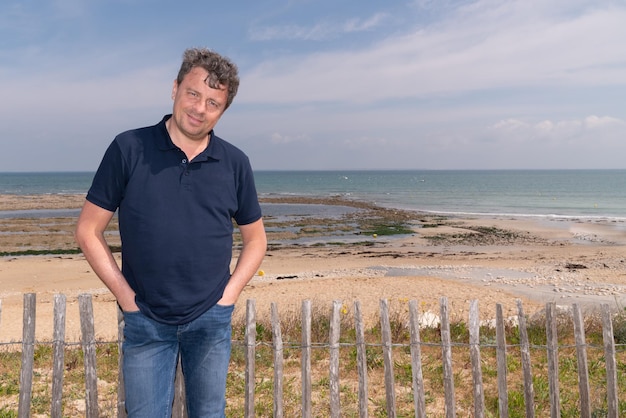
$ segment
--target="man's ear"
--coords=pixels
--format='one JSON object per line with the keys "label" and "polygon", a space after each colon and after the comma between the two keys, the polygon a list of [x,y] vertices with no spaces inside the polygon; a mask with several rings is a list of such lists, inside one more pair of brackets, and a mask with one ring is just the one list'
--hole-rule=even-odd
{"label": "man's ear", "polygon": [[178,87],[178,83],[176,79],[175,79],[173,83],[172,92],[171,96],[172,100],[174,100],[177,92]]}

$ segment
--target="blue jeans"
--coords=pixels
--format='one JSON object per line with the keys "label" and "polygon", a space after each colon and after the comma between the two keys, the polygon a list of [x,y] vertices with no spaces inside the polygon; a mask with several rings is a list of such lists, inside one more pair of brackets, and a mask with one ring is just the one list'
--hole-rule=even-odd
{"label": "blue jeans", "polygon": [[159,323],[138,312],[124,313],[125,321],[123,351],[124,356],[123,367],[127,412],[130,418],[142,418],[171,417],[175,376],[179,353],[181,360],[185,384],[187,410],[189,418],[202,417],[224,417],[226,382],[231,349],[231,322],[234,306],[216,305],[195,320],[183,325],[170,325]]}

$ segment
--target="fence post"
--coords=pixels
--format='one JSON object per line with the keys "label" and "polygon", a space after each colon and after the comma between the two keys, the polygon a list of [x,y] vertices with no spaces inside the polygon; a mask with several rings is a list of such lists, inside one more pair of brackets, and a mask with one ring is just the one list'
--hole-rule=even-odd
{"label": "fence post", "polygon": [[278,308],[275,302],[271,302],[271,309],[272,333],[273,338],[274,356],[274,418],[283,418],[283,366],[284,362],[283,353],[283,343]]}
{"label": "fence post", "polygon": [[558,362],[558,343],[556,319],[556,304],[552,302],[547,304],[546,305],[546,321],[547,343],[548,368],[549,386],[550,397],[551,417],[556,418],[560,417],[560,404],[559,383],[559,379],[558,375],[559,371]]}
{"label": "fence post", "polygon": [[85,379],[86,393],[86,418],[98,418],[98,398],[97,383],[96,360],[94,321],[92,301],[92,296],[89,294],[82,294],[78,296],[83,350],[84,356]]}
{"label": "fence post", "polygon": [[329,371],[330,408],[330,417],[340,417],[340,389],[339,384],[340,380],[339,371],[339,366],[340,344],[339,346],[340,334],[341,310],[342,302],[335,300],[332,305],[332,311],[330,323],[329,348],[330,352]]}
{"label": "fence post", "polygon": [[66,297],[63,293],[54,295],[53,320],[53,360],[52,383],[52,391],[51,418],[60,418],[62,415],[62,399],[63,385],[64,363],[65,330],[66,308]]}
{"label": "fence post", "polygon": [[469,319],[469,326],[470,352],[474,390],[474,417],[479,418],[484,418],[484,391],[482,377],[482,370],[480,350],[480,326],[478,300],[470,300]]}
{"label": "fence post", "polygon": [[496,326],[497,358],[497,373],[499,402],[499,414],[500,418],[508,418],[508,400],[507,377],[507,362],[506,345],[504,321],[502,307],[502,305],[498,303],[496,306]]}
{"label": "fence post", "polygon": [[256,321],[255,300],[248,299],[246,307],[246,330],[245,334],[246,342],[246,360],[245,389],[245,417],[254,417],[254,402],[255,380],[255,366],[256,344]]}
{"label": "fence post", "polygon": [[415,416],[419,418],[426,418],[424,387],[421,354],[421,341],[419,329],[418,305],[416,300],[411,300],[409,303],[410,327],[410,347],[412,368],[413,392]]}
{"label": "fence post", "polygon": [[392,356],[392,342],[390,324],[388,302],[384,299],[380,299],[380,315],[381,327],[382,343],[384,366],[384,378],[386,390],[386,395],[387,417],[396,418],[396,406],[395,387],[394,372]]}
{"label": "fence post", "polygon": [[525,409],[527,418],[535,418],[534,407],[534,391],[532,377],[532,373],[530,352],[530,348],[527,330],[526,319],[523,308],[522,301],[517,298],[518,316],[518,324],[520,335],[520,348],[522,365],[524,380],[524,387]]}
{"label": "fence post", "polygon": [[364,333],[364,326],[361,311],[360,303],[358,300],[354,302],[354,309],[356,340],[356,350],[359,386],[358,392],[359,404],[359,418],[368,418],[368,392],[367,369],[367,364],[366,349]]}
{"label": "fence post", "polygon": [[172,418],[187,418],[187,410],[184,374],[182,368],[182,361],[179,353],[177,360],[177,363],[175,375],[174,386],[174,399],[172,405]]}
{"label": "fence post", "polygon": [[126,418],[127,414],[125,404],[125,391],[123,371],[123,365],[124,357],[123,353],[124,331],[124,325],[125,325],[123,312],[118,304],[117,309],[118,331],[118,383],[117,398],[117,418]]}
{"label": "fence post", "polygon": [[301,362],[302,372],[302,418],[310,418],[312,413],[311,406],[312,387],[311,380],[311,300],[305,300],[302,304],[302,358]]}
{"label": "fence post", "polygon": [[575,339],[577,356],[580,405],[580,414],[581,418],[591,418],[590,401],[590,390],[588,374],[587,353],[584,324],[582,314],[579,306],[576,302],[573,306],[573,318],[575,334]]}
{"label": "fence post", "polygon": [[32,390],[32,386],[34,363],[35,323],[36,319],[36,295],[33,293],[24,294],[23,303],[23,331],[22,354],[22,359],[20,377],[20,387],[18,413],[18,418],[26,418],[30,417],[30,411]]}
{"label": "fence post", "polygon": [[454,385],[454,380],[452,366],[451,338],[450,329],[448,303],[447,297],[440,297],[440,318],[443,364],[443,375],[445,402],[445,412],[446,418],[454,418],[456,415]]}
{"label": "fence post", "polygon": [[608,417],[611,418],[617,418],[619,415],[619,410],[617,388],[617,370],[613,326],[612,324],[610,308],[608,304],[601,304],[603,328],[603,339],[605,355],[607,383],[607,395]]}

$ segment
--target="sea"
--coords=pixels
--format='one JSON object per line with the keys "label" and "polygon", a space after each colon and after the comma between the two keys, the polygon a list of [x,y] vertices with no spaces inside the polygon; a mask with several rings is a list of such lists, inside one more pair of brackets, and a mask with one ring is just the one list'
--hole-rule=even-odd
{"label": "sea", "polygon": [[[347,199],[369,202],[385,207],[454,216],[481,215],[571,219],[576,218],[626,221],[626,170],[616,169],[608,170],[412,170],[390,171],[345,170],[325,171],[255,171],[257,191],[261,197],[299,196],[328,198],[337,196]],[[38,172],[34,173],[0,173],[0,194],[83,194],[88,191],[94,172]],[[277,208],[268,205],[263,210],[271,212]]]}

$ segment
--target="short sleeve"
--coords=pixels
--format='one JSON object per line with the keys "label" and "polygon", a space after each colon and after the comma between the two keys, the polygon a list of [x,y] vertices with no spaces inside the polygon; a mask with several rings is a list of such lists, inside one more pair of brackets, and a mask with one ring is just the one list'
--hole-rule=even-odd
{"label": "short sleeve", "polygon": [[86,197],[88,201],[107,210],[114,212],[116,211],[124,195],[125,187],[127,183],[127,171],[119,144],[115,139],[107,149],[94,177],[92,184],[88,192]]}
{"label": "short sleeve", "polygon": [[262,213],[258,198],[252,169],[248,159],[244,158],[240,173],[239,173],[237,194],[238,202],[238,210],[234,217],[235,221],[240,225],[244,225],[252,223],[258,220],[262,217]]}

